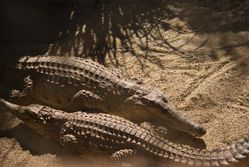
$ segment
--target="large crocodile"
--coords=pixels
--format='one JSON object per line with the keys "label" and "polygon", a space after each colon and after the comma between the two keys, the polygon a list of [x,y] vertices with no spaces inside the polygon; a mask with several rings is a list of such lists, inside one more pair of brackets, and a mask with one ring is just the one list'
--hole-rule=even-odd
{"label": "large crocodile", "polygon": [[50,138],[60,143],[61,145],[73,148],[80,152],[91,151],[112,154],[111,158],[115,159],[119,159],[125,156],[135,154],[141,154],[147,156],[158,158],[162,160],[172,160],[178,162],[179,164],[203,166],[221,166],[236,162],[240,159],[245,158],[245,154],[249,154],[249,135],[229,146],[223,148],[212,150],[200,150],[179,145],[173,143],[161,138],[157,135],[153,135],[150,131],[139,126],[123,118],[103,113],[94,113],[80,112],[68,113],[60,110],[56,110],[46,106],[34,104],[26,106],[22,106],[11,103],[0,98],[0,109],[8,111],[14,114],[30,127],[42,135],[42,136]]}
{"label": "large crocodile", "polygon": [[144,86],[135,82],[123,78],[116,72],[111,71],[101,65],[90,60],[74,57],[44,56],[37,56],[33,57],[22,57],[13,64],[8,64],[16,69],[15,74],[10,74],[10,71],[7,71],[7,76],[11,76],[12,79],[21,75],[24,78],[25,82],[23,90],[19,91],[13,91],[13,96],[18,97],[26,97],[30,96],[38,101],[42,104],[66,111],[71,112],[84,109],[84,108],[93,109],[97,109],[103,112],[120,116],[137,123],[147,121],[153,122],[160,125],[170,124],[171,126],[192,134],[196,136],[203,136],[206,132],[205,128],[198,124],[186,119],[180,114],[176,110],[168,101],[164,94],[160,91],[154,88]]}

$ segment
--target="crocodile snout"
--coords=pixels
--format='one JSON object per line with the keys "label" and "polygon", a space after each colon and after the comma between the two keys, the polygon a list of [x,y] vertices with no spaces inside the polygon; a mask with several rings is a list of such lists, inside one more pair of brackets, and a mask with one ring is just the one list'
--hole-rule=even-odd
{"label": "crocodile snout", "polygon": [[[185,117],[178,111],[176,109],[172,104],[168,103],[161,102],[159,106],[161,113],[157,116],[169,121],[166,122],[169,122],[172,127],[177,129],[191,134],[197,137],[200,137],[206,134],[206,129],[201,125],[192,121],[188,118]],[[155,113],[156,115],[156,112]]]}
{"label": "crocodile snout", "polygon": [[200,137],[206,134],[206,129],[201,125],[195,123],[193,127],[192,134],[197,137]]}

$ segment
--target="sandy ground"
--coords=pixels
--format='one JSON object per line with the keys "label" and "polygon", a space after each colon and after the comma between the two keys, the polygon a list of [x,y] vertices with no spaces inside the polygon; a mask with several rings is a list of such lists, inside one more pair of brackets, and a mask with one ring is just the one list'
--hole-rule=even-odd
{"label": "sandy ground", "polygon": [[[249,33],[248,25],[249,19],[249,5],[244,1],[241,5],[228,1],[206,1],[202,3],[193,0],[187,2],[178,0],[173,2],[168,1],[145,3],[136,0],[129,3],[111,1],[97,10],[88,12],[87,19],[82,18],[81,8],[70,8],[68,15],[69,24],[59,31],[59,37],[50,51],[54,54],[73,55],[92,58],[104,64],[109,68],[118,68],[121,73],[130,78],[142,80],[146,84],[156,87],[164,92],[181,113],[187,117],[207,127],[207,134],[202,138],[206,148],[211,149],[227,145],[249,133]],[[0,140],[0,166],[29,166],[34,163],[43,166],[50,166],[57,163],[56,155],[61,152],[61,148],[53,142],[44,140],[26,127],[22,125],[15,126],[9,122],[5,115],[0,117],[2,133]],[[17,40],[18,46],[22,46],[22,40]],[[13,47],[15,52],[21,49]],[[246,163],[244,162],[240,166],[246,167]]]}

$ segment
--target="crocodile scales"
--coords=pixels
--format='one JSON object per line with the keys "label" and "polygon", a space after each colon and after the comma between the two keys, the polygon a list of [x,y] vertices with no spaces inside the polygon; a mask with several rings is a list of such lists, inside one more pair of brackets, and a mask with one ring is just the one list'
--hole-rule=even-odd
{"label": "crocodile scales", "polygon": [[136,154],[140,154],[166,160],[170,159],[179,163],[194,166],[219,166],[228,165],[236,162],[240,159],[246,158],[245,155],[249,153],[249,136],[246,136],[229,146],[223,148],[211,150],[202,149],[202,150],[191,148],[170,142],[156,135],[154,135],[149,131],[121,117],[103,113],[95,113],[79,112],[69,113],[51,108],[49,107],[36,104],[32,104],[27,106],[22,106],[11,103],[0,98],[0,109],[11,112],[19,118],[30,127],[42,135],[48,138],[53,139],[64,146],[69,146],[80,152],[90,151],[94,152],[96,151],[104,153],[112,154],[111,158],[115,159],[119,159],[125,156]]}
{"label": "crocodile scales", "polygon": [[[21,57],[13,66],[25,79],[25,86],[22,91],[13,91],[13,95],[16,97],[21,97],[30,96],[38,101],[42,104],[66,111],[71,112],[87,108],[90,109],[97,109],[103,112],[120,116],[137,123],[147,121],[153,122],[160,125],[170,124],[173,127],[192,134],[196,136],[203,136],[206,132],[205,128],[198,124],[186,119],[180,114],[176,110],[168,101],[164,94],[160,91],[154,88],[144,86],[133,81],[123,78],[117,73],[109,70],[103,66],[90,60],[74,57],[44,56],[36,56],[32,57]],[[10,75],[8,70],[6,75]],[[12,74],[16,76],[18,74]]]}

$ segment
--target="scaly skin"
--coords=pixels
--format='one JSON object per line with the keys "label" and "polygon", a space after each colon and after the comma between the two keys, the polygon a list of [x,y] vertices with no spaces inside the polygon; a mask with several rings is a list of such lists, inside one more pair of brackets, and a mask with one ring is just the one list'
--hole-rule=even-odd
{"label": "scaly skin", "polygon": [[102,112],[109,113],[123,117],[134,122],[140,123],[145,121],[149,121],[159,125],[169,125],[173,127],[192,134],[196,136],[203,136],[207,131],[200,125],[188,120],[178,113],[174,107],[170,104],[164,94],[156,89],[144,86],[123,78],[118,74],[109,70],[103,66],[99,64],[89,60],[73,57],[37,56],[35,57],[23,57],[17,61],[16,66],[17,72],[21,72],[23,77],[25,75],[25,86],[23,91],[13,91],[13,96],[18,97],[24,97],[28,95],[40,102],[39,103],[59,109],[70,112],[81,110],[86,108],[91,109],[96,109]]}
{"label": "scaly skin", "polygon": [[235,143],[225,148],[210,150],[200,150],[177,145],[159,137],[151,134],[151,132],[127,120],[120,117],[102,113],[91,113],[81,112],[69,113],[53,109],[45,106],[39,105],[20,106],[1,99],[0,100],[0,109],[8,111],[14,114],[30,127],[32,128],[42,135],[54,139],[64,146],[69,146],[80,152],[91,151],[95,151],[112,154],[112,159],[119,159],[120,157],[135,154],[141,154],[165,160],[172,160],[184,164],[194,166],[219,166],[228,165],[231,163],[235,163],[239,159],[245,158],[245,154],[249,154],[249,136],[239,140]]}

